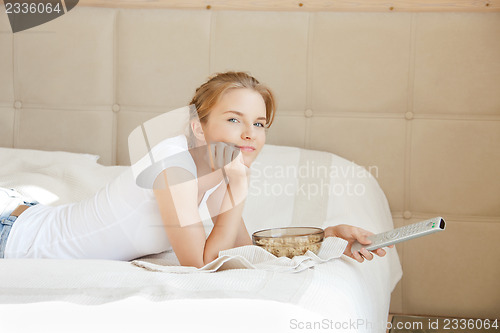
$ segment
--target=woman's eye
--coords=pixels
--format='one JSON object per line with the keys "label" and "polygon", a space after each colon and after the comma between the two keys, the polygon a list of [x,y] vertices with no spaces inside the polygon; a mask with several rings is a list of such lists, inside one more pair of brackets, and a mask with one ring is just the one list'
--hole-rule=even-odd
{"label": "woman's eye", "polygon": [[[228,120],[229,122],[233,122],[235,123],[239,122],[239,120],[235,118],[229,118]],[[266,126],[262,123],[258,122],[253,124],[256,126],[259,127],[264,127]]]}

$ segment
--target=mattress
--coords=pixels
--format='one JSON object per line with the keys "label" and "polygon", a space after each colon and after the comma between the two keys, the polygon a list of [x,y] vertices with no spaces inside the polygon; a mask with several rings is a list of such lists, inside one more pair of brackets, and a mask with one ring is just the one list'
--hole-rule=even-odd
{"label": "mattress", "polygon": [[[2,326],[8,331],[85,331],[162,331],[187,332],[204,330],[233,331],[265,331],[330,330],[350,332],[385,332],[391,292],[403,274],[396,249],[389,249],[385,257],[359,263],[345,256],[323,262],[297,272],[284,272],[265,269],[229,268],[208,272],[182,273],[154,271],[124,261],[96,260],[0,259],[0,309],[2,313]],[[342,223],[356,225],[376,233],[392,228],[393,224],[386,198],[375,178],[363,168],[334,154],[291,147],[266,145],[253,165],[250,192],[245,206],[244,217],[249,232],[264,228],[300,225],[328,226]],[[102,166],[96,155],[0,148],[0,186],[13,188],[45,204],[60,204],[84,199],[125,170],[126,166]],[[159,254],[173,257],[175,266],[175,254]]]}

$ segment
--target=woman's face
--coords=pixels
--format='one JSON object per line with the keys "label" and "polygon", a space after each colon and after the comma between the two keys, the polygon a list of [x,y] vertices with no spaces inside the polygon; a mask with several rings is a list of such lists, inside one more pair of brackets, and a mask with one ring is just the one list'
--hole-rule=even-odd
{"label": "woman's face", "polygon": [[221,98],[219,102],[212,109],[205,124],[202,126],[206,142],[224,142],[234,144],[240,148],[246,166],[250,167],[251,163],[254,161],[264,145],[266,137],[265,129],[266,121],[266,106],[264,100],[260,94],[253,90],[245,88],[229,89]]}

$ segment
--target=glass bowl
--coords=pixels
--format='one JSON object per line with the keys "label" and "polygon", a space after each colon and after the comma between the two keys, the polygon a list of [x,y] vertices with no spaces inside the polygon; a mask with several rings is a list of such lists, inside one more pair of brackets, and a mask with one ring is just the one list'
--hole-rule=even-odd
{"label": "glass bowl", "polygon": [[324,238],[324,230],[316,227],[284,227],[280,228],[275,228],[260,230],[253,233],[252,238],[253,244],[261,247],[277,257],[285,256],[289,258],[300,255],[304,255],[309,250],[316,254],[318,253]]}

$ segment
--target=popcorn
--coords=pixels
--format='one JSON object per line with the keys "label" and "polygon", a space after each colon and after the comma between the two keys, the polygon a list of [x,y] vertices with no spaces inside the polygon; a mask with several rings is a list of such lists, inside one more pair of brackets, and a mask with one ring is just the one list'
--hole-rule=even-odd
{"label": "popcorn", "polygon": [[[304,232],[296,236],[290,235],[295,228],[286,228],[270,229],[273,234],[272,236],[266,236],[258,235],[263,233],[262,231],[254,233],[252,237],[255,245],[260,246],[272,254],[278,257],[287,256],[285,257],[292,258],[295,256],[304,255],[308,250],[316,254],[317,254],[321,246],[323,240],[324,234],[322,231],[318,233],[317,228],[310,228],[298,227],[301,229],[308,229],[309,232],[317,232],[310,234],[304,234]],[[287,235],[279,236],[284,233],[279,233],[276,238],[276,230],[285,229],[285,234]]]}

